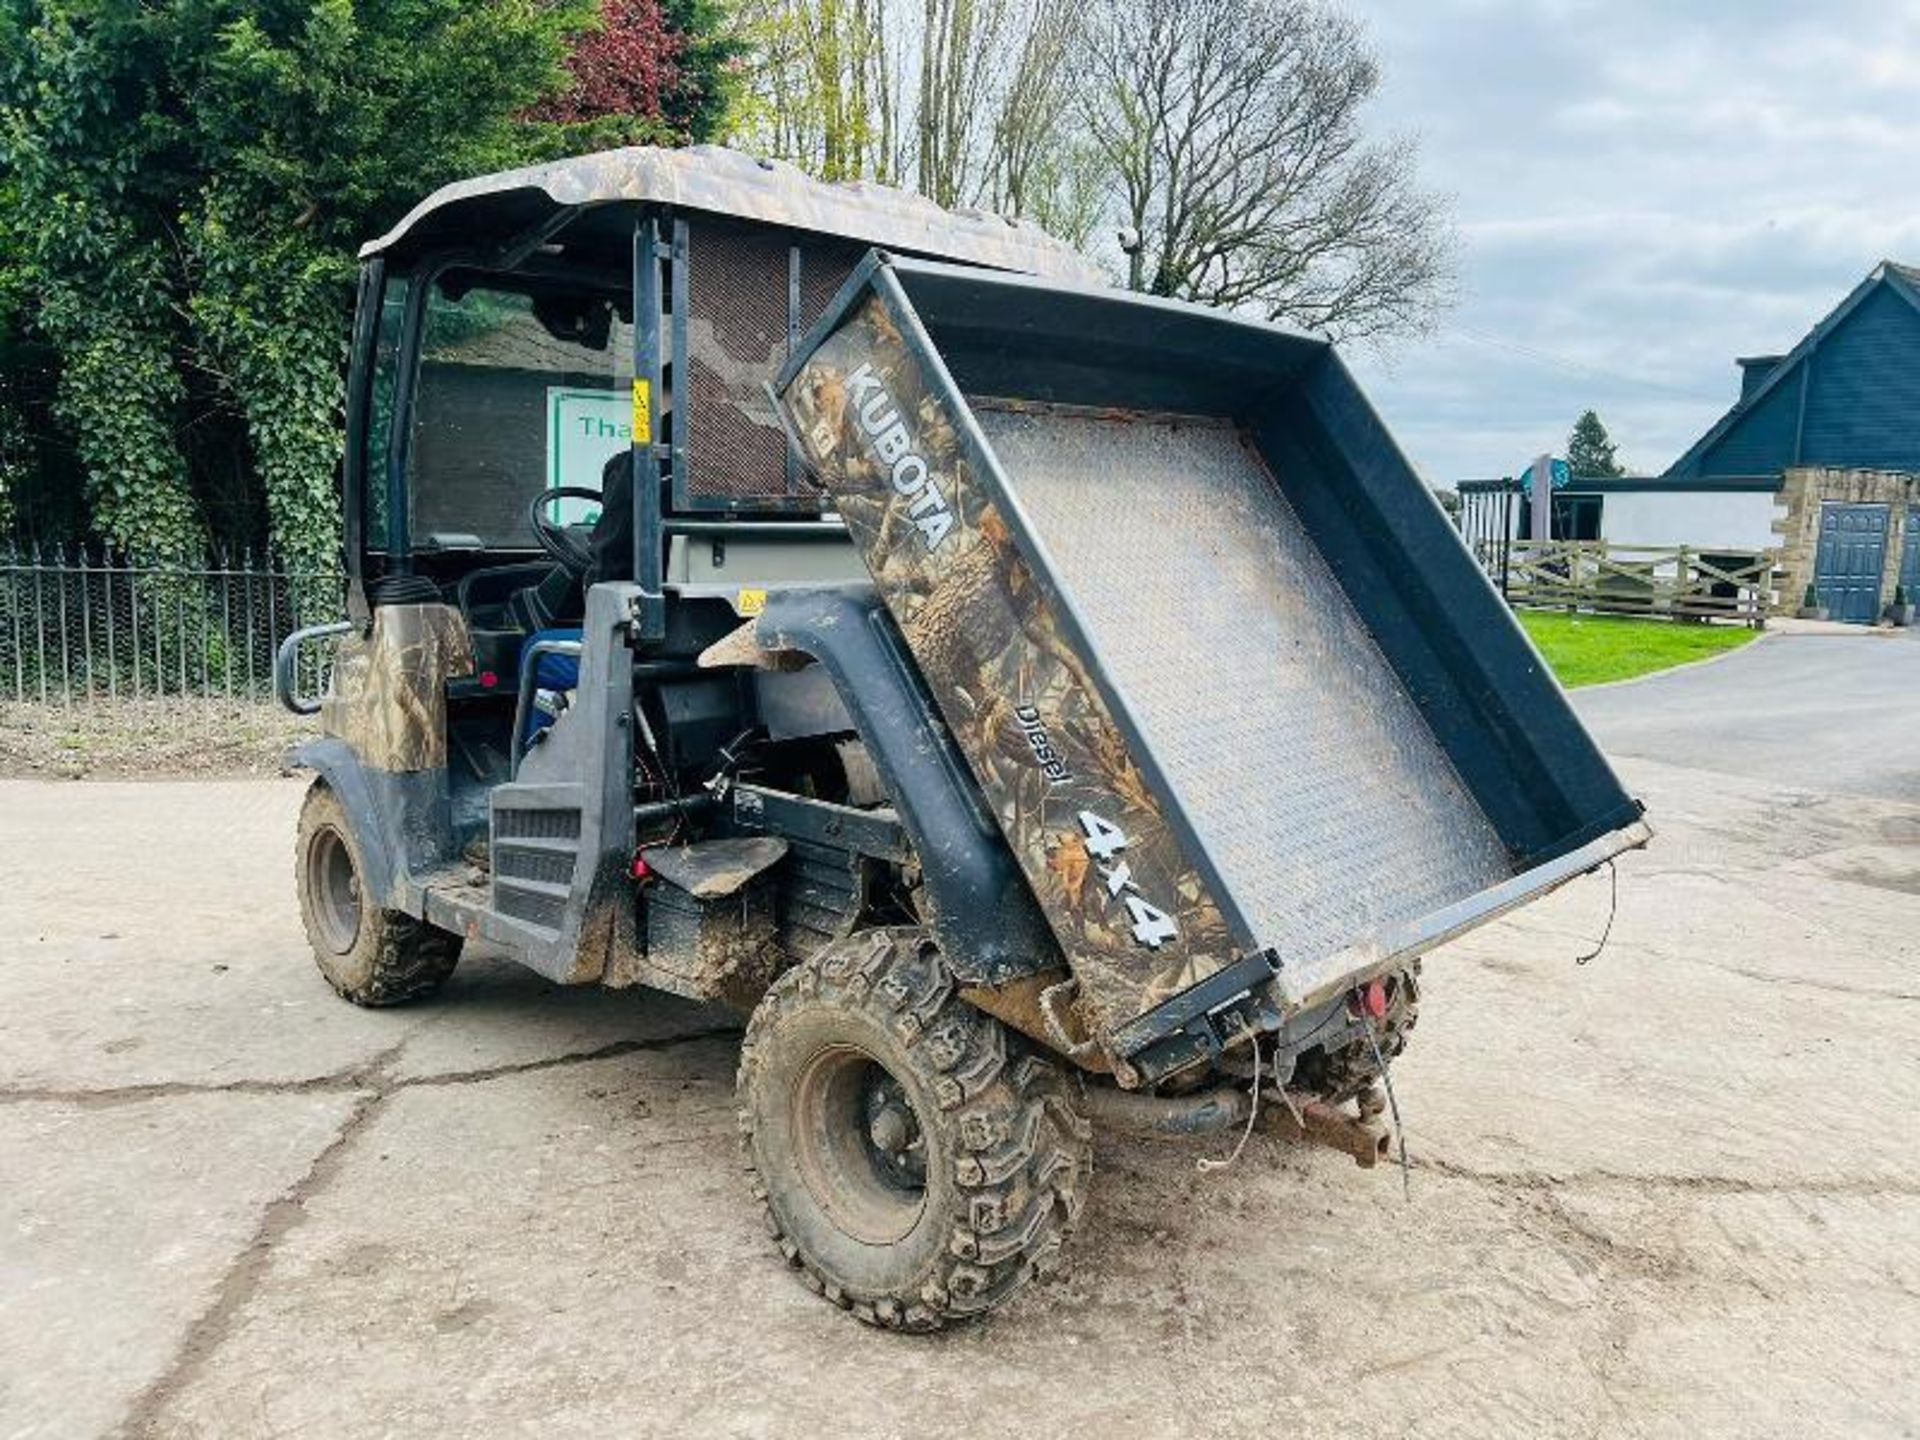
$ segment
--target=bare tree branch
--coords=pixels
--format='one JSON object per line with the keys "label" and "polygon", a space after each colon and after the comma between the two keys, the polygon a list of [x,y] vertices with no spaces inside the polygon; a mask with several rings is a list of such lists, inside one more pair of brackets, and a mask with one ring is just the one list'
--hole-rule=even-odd
{"label": "bare tree branch", "polygon": [[831,179],[908,180],[944,206],[985,205],[1011,217],[1028,217],[1083,248],[1105,222],[1139,237],[1126,256],[1126,281],[1132,288],[1245,310],[1345,338],[1380,338],[1427,328],[1451,300],[1454,246],[1447,200],[1420,188],[1413,144],[1369,138],[1362,121],[1381,77],[1359,24],[1324,0],[744,0],[742,11],[760,52],[748,131],[760,145]]}
{"label": "bare tree branch", "polygon": [[1128,282],[1134,288],[1236,308],[1347,338],[1375,338],[1427,328],[1452,298],[1453,241],[1447,200],[1418,187],[1416,150],[1410,141],[1369,142],[1362,115],[1379,84],[1379,70],[1357,23],[1317,0],[1096,0],[1080,78],[1080,119],[1115,176],[1116,210],[1141,243],[1128,258]]}

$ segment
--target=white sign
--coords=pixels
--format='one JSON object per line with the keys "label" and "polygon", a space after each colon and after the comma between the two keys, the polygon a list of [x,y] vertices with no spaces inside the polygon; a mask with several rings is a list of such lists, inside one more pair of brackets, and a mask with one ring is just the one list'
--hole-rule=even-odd
{"label": "white sign", "polygon": [[[547,387],[547,488],[578,487],[600,491],[604,465],[611,456],[630,447],[632,442],[632,399],[626,391]],[[562,500],[548,511],[566,525],[590,525],[598,518],[599,506],[583,500]]]}

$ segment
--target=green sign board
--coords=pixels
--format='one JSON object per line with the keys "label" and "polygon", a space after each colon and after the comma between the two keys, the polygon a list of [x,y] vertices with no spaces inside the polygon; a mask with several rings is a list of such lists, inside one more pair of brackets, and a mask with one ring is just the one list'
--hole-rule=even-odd
{"label": "green sign board", "polygon": [[[628,449],[632,442],[632,400],[626,389],[614,390],[550,387],[547,391],[547,488],[580,487],[599,491],[604,464],[615,453]],[[557,503],[553,512],[564,524],[588,525],[598,518],[598,507],[588,502],[568,500]]]}

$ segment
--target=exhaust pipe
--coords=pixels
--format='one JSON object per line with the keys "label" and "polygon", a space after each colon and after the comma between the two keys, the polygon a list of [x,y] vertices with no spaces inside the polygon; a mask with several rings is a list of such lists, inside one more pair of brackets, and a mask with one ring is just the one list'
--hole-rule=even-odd
{"label": "exhaust pipe", "polygon": [[[1207,1134],[1246,1124],[1251,1106],[1251,1092],[1229,1084],[1188,1095],[1166,1097],[1146,1096],[1103,1085],[1086,1085],[1083,1092],[1083,1111],[1094,1123],[1141,1133],[1180,1136]],[[1361,1168],[1372,1168],[1389,1154],[1390,1133],[1377,1115],[1357,1117],[1319,1099],[1290,1092],[1288,1105],[1273,1101],[1262,1105],[1261,1129],[1286,1140],[1324,1145],[1351,1156]]]}
{"label": "exhaust pipe", "polygon": [[1148,1096],[1103,1085],[1085,1085],[1083,1111],[1093,1122],[1137,1132],[1181,1136],[1205,1134],[1246,1123],[1251,1103],[1250,1092],[1228,1085],[1187,1095],[1167,1097]]}

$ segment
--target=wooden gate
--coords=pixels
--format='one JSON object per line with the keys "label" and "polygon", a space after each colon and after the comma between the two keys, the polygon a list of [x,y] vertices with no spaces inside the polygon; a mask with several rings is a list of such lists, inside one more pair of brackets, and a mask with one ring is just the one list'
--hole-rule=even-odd
{"label": "wooden gate", "polygon": [[1634,615],[1733,619],[1760,627],[1775,607],[1774,552],[1730,553],[1686,547],[1646,546],[1600,541],[1513,542],[1507,561],[1507,597],[1513,605],[1575,609]]}

